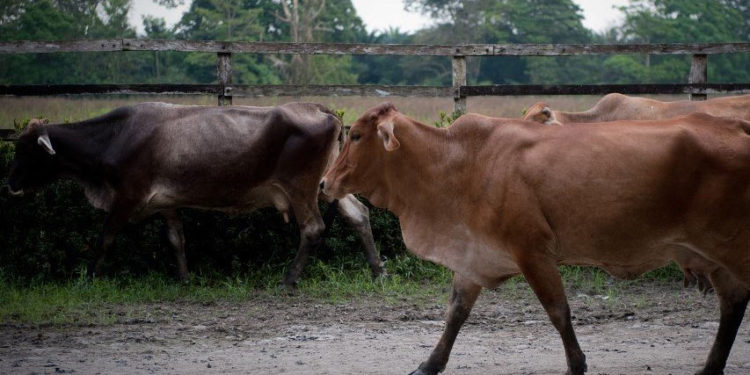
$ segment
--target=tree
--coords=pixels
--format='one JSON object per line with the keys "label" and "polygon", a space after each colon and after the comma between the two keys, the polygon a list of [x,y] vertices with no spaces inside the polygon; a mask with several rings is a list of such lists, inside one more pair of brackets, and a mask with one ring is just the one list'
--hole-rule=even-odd
{"label": "tree", "polygon": [[[742,14],[748,12],[748,3],[731,0],[633,0],[629,6],[621,8],[626,16],[622,31],[621,42],[656,43],[738,42],[748,40],[748,21]],[[628,56],[628,58],[646,67],[648,82],[686,82],[690,67],[690,61],[688,57],[662,56]],[[709,63],[709,80],[714,82],[747,81],[750,77],[747,67],[750,66],[750,56],[736,54],[731,56],[711,55]]]}
{"label": "tree", "polygon": [[[593,34],[583,26],[581,10],[572,0],[506,0],[502,1],[480,0],[407,0],[407,9],[420,11],[436,19],[437,25],[429,29],[418,32],[415,38],[429,40],[436,43],[586,43],[593,39]],[[577,82],[590,76],[588,69],[595,61],[587,57],[533,58],[508,57],[496,58],[481,57],[468,59],[468,80],[486,83],[557,83],[569,81]],[[446,65],[446,73],[450,74],[450,65]]]}
{"label": "tree", "polygon": [[[43,0],[35,1],[27,0],[4,4],[2,20],[0,24],[0,40],[60,40],[90,38],[127,38],[135,36],[135,31],[127,22],[127,16],[130,6],[130,0]],[[38,54],[6,55],[0,56],[0,83],[88,83],[117,82],[123,77],[136,77],[135,71],[139,68],[138,56],[106,53],[88,53],[84,54]]]}
{"label": "tree", "polygon": [[[356,13],[350,0],[280,0],[281,10],[274,13],[276,18],[288,32],[289,41],[294,42],[335,41],[339,42],[354,41],[365,33],[363,23]],[[297,84],[326,83],[330,82],[341,83],[354,83],[357,79],[356,74],[352,68],[352,56],[335,57],[331,56],[315,56],[294,54],[291,58],[279,57],[274,58],[275,65],[280,68],[288,83]]]}
{"label": "tree", "polygon": [[[237,0],[224,1],[220,0],[195,0],[176,26],[177,36],[182,39],[239,41],[262,41],[265,35],[268,9],[256,6],[260,3],[269,6],[272,1],[259,1]],[[274,72],[272,64],[266,57],[247,54],[233,54],[232,75],[233,82],[240,84],[279,83],[280,79],[278,74]],[[197,53],[186,53],[183,62],[183,71],[193,82],[208,83],[216,81],[216,58],[215,54]]]}

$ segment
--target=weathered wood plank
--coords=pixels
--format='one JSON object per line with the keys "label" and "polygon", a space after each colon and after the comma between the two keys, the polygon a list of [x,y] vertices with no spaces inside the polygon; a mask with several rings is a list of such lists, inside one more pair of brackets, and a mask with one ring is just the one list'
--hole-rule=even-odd
{"label": "weathered wood plank", "polygon": [[218,95],[220,92],[218,85],[180,84],[83,84],[79,85],[0,85],[0,95],[35,96],[76,94],[74,95],[87,94],[211,94]]}
{"label": "weathered wood plank", "polygon": [[[691,70],[689,78],[689,83],[694,84],[703,84],[707,83],[707,55],[703,54],[697,54],[693,56],[691,66]],[[707,99],[707,95],[700,93],[690,93],[690,100],[694,100],[699,101]]]}
{"label": "weathered wood plank", "polygon": [[240,42],[169,40],[143,40],[125,39],[122,46],[126,50],[161,50],[199,52],[216,52],[275,54],[312,54],[347,55],[421,55],[445,56],[460,55],[493,55],[493,45],[477,44],[451,46],[445,45],[407,45],[373,44],[325,43],[290,43],[268,42]]}
{"label": "weathered wood plank", "polygon": [[404,45],[370,44],[238,42],[183,40],[102,39],[98,40],[55,41],[22,41],[0,42],[0,53],[36,53],[102,51],[181,51],[185,52],[283,54],[375,55],[464,56],[541,56],[597,54],[706,54],[750,52],[750,43],[645,44],[491,44],[437,45]]}
{"label": "weathered wood plank", "polygon": [[306,86],[302,85],[235,85],[230,88],[231,95],[236,96],[254,97],[277,96],[291,96],[295,97],[306,96],[352,96],[375,97],[450,97],[452,94],[452,88],[439,86],[403,86],[381,85],[310,85]]}
{"label": "weathered wood plank", "polygon": [[217,53],[217,75],[219,83],[219,89],[218,104],[219,106],[232,105],[232,98],[231,93],[228,93],[226,89],[231,86],[232,80],[231,53]]}
{"label": "weathered wood plank", "polygon": [[461,94],[467,96],[502,96],[525,95],[602,95],[610,93],[635,94],[711,94],[726,93],[739,94],[750,93],[750,83],[742,83],[738,84],[634,84],[612,85],[503,85],[481,86],[461,86]]}
{"label": "weathered wood plank", "polygon": [[123,51],[122,39],[102,39],[100,40],[82,40],[60,41],[26,41],[28,40],[16,41],[0,42],[0,53],[43,53],[66,52],[86,52],[109,51]]}
{"label": "weathered wood plank", "polygon": [[494,45],[494,55],[503,56],[543,56],[576,55],[617,54],[683,54],[709,54],[750,52],[750,43],[694,43],[690,44],[510,44]]}
{"label": "weathered wood plank", "polygon": [[[479,96],[536,95],[600,95],[615,92],[627,94],[685,94],[750,93],[750,83],[738,84],[645,84],[617,85],[505,85],[483,86],[460,86],[460,97]],[[361,96],[384,97],[454,97],[454,89],[450,86],[405,86],[371,85],[235,85],[225,88],[224,95],[253,97],[274,96]],[[219,85],[163,84],[125,84],[123,85],[0,85],[0,95],[34,96],[90,94],[205,94],[220,95]]]}
{"label": "weathered wood plank", "polygon": [[466,113],[467,109],[467,103],[466,96],[461,95],[461,87],[466,85],[467,81],[466,57],[462,56],[454,56],[452,60],[452,75],[454,106],[454,113]]}
{"label": "weathered wood plank", "polygon": [[0,129],[0,140],[5,141],[11,141],[16,139],[17,138],[16,131],[13,129]]}

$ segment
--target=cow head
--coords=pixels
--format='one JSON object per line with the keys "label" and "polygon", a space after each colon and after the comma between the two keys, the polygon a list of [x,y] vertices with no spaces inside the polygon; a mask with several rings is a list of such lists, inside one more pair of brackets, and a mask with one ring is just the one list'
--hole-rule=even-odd
{"label": "cow head", "polygon": [[525,114],[523,119],[548,125],[561,125],[550,108],[543,102],[537,102],[526,110]]}
{"label": "cow head", "polygon": [[46,120],[32,119],[25,130],[16,143],[15,148],[15,155],[10,167],[10,172],[8,183],[9,192],[13,195],[22,195],[25,189],[38,187],[50,182],[56,177],[55,158],[56,153],[50,140],[46,126]]}
{"label": "cow head", "polygon": [[382,188],[385,183],[384,170],[389,154],[396,152],[400,147],[400,143],[396,135],[395,125],[398,119],[399,113],[391,103],[383,103],[369,110],[354,123],[351,127],[341,152],[321,184],[324,193],[333,197],[338,198],[350,193],[356,193],[363,194],[376,204],[377,197],[372,196],[374,186]]}

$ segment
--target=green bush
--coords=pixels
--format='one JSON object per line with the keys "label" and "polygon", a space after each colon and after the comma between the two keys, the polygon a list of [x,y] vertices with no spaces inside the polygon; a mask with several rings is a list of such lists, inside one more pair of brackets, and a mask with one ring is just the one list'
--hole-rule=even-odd
{"label": "green bush", "polygon": [[[0,271],[8,278],[62,280],[74,277],[94,258],[93,250],[106,214],[91,207],[77,183],[65,180],[20,198],[10,196],[5,190],[0,195]],[[279,213],[273,209],[264,209],[243,215],[231,216],[216,212],[186,209],[181,211],[185,229],[187,259],[191,271],[203,274],[215,273],[241,275],[263,268],[279,269],[287,266],[295,255],[299,241],[298,229],[295,224],[286,224]],[[106,274],[140,275],[152,272],[177,273],[173,252],[166,238],[165,224],[158,215],[138,222],[131,223],[118,236],[107,258]],[[325,243],[314,256],[326,262],[336,262],[350,268],[367,267],[357,234],[337,216],[327,234]],[[391,213],[371,207],[371,221],[376,243],[383,256],[389,258],[405,252],[397,220]],[[14,151],[13,142],[0,142],[0,177],[5,185]],[[321,213],[328,208],[326,204],[321,204]]]}

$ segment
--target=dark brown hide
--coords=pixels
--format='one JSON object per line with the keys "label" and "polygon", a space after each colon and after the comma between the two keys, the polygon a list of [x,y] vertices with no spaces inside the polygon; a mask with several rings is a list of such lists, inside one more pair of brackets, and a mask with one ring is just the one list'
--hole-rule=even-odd
{"label": "dark brown hide", "polygon": [[[328,108],[313,103],[292,103],[274,107],[227,107],[181,106],[162,103],[144,103],[117,109],[100,117],[73,124],[44,126],[35,123],[19,138],[9,180],[10,191],[16,193],[46,184],[59,177],[70,177],[81,183],[91,205],[109,212],[98,246],[102,254],[90,271],[98,272],[115,235],[130,219],[160,213],[167,219],[170,243],[176,248],[180,277],[188,280],[182,225],[174,209],[182,206],[233,212],[246,212],[273,205],[287,218],[291,212],[299,225],[301,236],[299,251],[284,281],[290,288],[299,277],[309,252],[318,245],[324,226],[318,207],[320,177],[337,155],[341,122]],[[339,210],[360,233],[374,273],[382,271],[370,230],[367,209],[352,196],[344,196],[339,203]]]}

